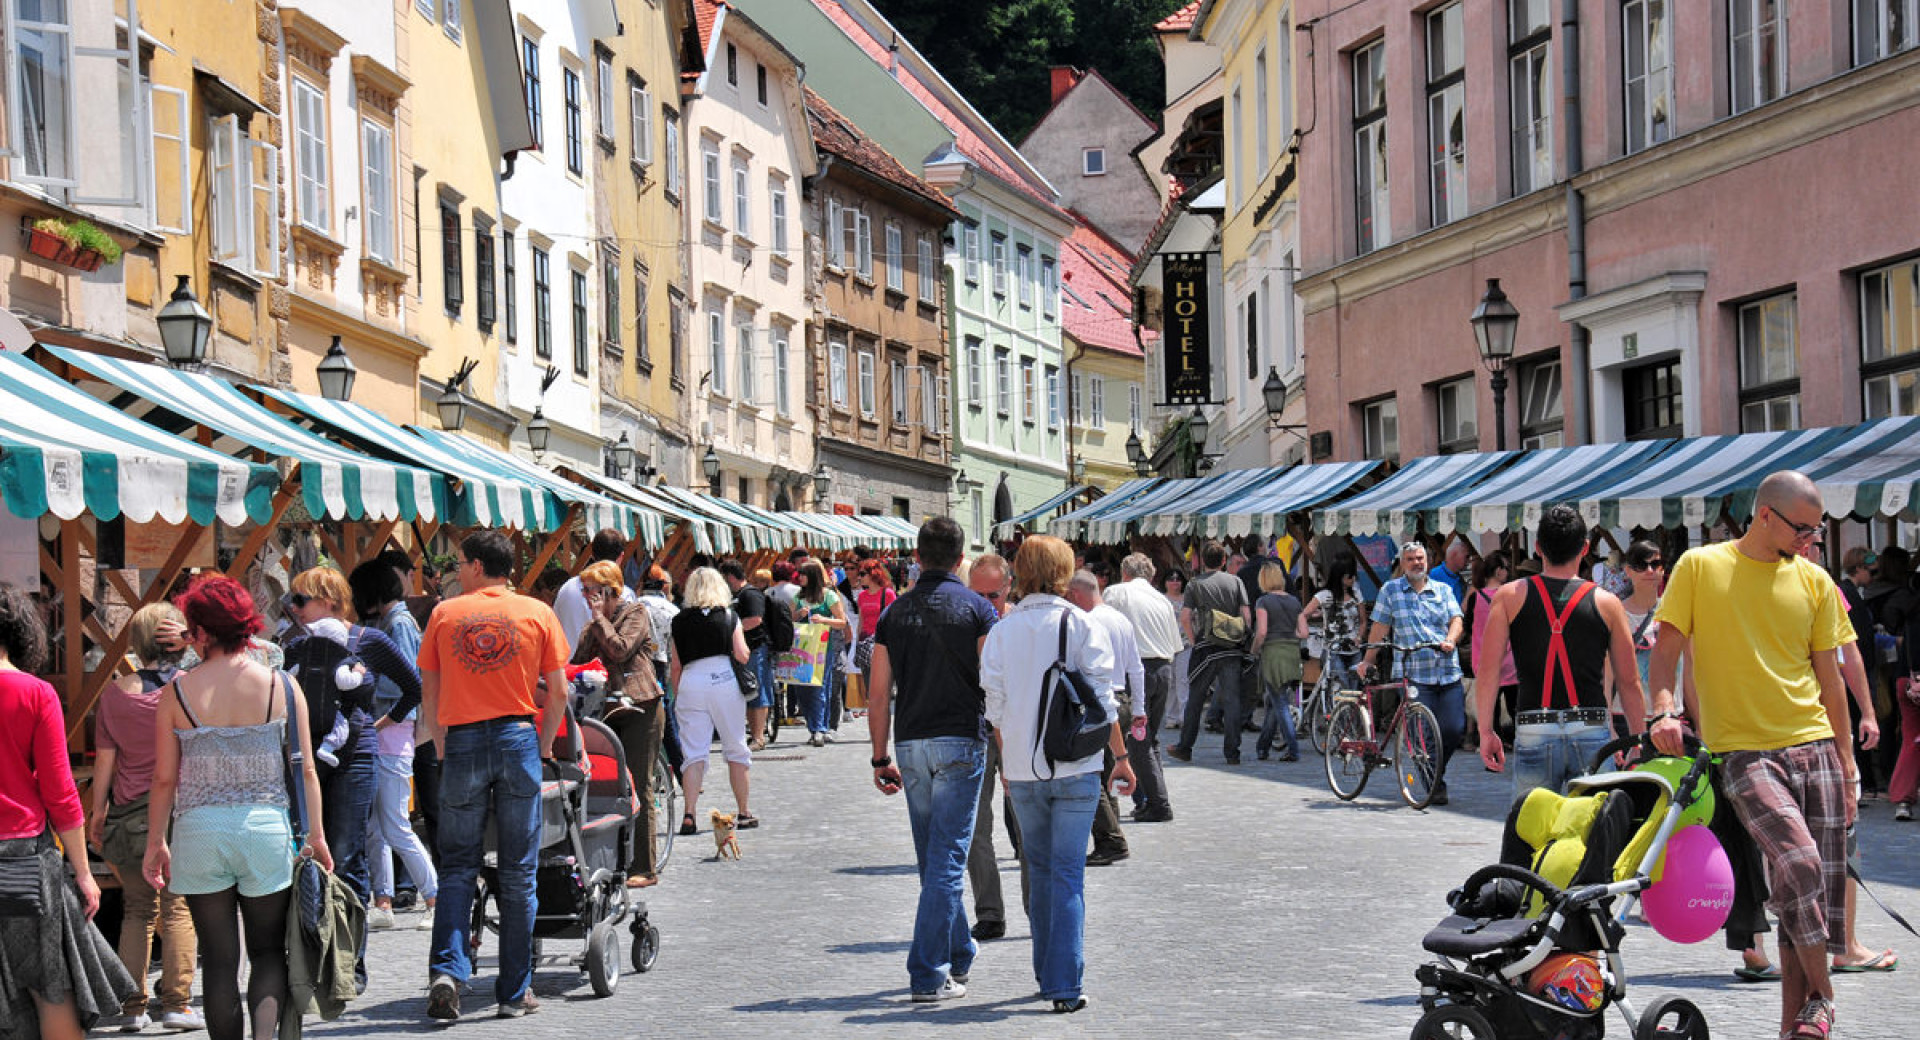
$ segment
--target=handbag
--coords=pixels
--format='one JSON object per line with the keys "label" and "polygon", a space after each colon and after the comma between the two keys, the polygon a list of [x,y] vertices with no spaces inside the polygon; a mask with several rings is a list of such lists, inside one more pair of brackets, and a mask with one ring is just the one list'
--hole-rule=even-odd
{"label": "handbag", "polygon": [[1043,677],[1036,730],[1042,735],[1036,750],[1045,754],[1049,779],[1059,763],[1081,760],[1100,753],[1109,743],[1112,718],[1084,675],[1069,666],[1067,656],[1069,612],[1062,611],[1059,624],[1057,657]]}
{"label": "handbag", "polygon": [[1250,633],[1246,621],[1236,613],[1232,614],[1208,608],[1205,615],[1207,621],[1205,637],[1206,641],[1229,646],[1240,646],[1246,642]]}
{"label": "handbag", "polygon": [[[327,897],[327,884],[323,869],[309,855],[299,854],[293,866],[293,888],[288,913],[297,918],[300,932],[310,949],[318,951],[323,945],[322,923]],[[294,768],[294,737],[302,721],[294,711],[291,695],[291,677],[281,671],[280,684],[286,703],[287,726],[283,730],[283,776],[289,798],[289,818],[296,848],[304,847],[308,826],[308,816],[302,772]]]}
{"label": "handbag", "polygon": [[[758,678],[754,670],[746,663],[740,662],[729,653],[727,658],[744,699],[750,701],[757,700],[760,694]],[[740,623],[732,611],[728,609],[727,616],[730,635],[734,625]]]}

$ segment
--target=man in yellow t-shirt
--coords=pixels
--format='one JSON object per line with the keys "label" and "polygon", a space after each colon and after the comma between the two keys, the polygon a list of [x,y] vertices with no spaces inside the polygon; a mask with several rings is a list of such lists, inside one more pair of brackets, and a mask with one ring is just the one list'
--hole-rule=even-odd
{"label": "man in yellow t-shirt", "polygon": [[1817,487],[1803,474],[1784,470],[1768,476],[1758,489],[1753,520],[1739,540],[1692,549],[1679,558],[1655,617],[1662,624],[1648,673],[1655,677],[1649,732],[1663,753],[1683,754],[1681,715],[1675,708],[1674,677],[1682,651],[1690,650],[1697,696],[1690,715],[1706,745],[1721,756],[1719,784],[1766,860],[1783,963],[1782,1034],[1825,1037],[1833,1024],[1834,1008],[1828,957],[1846,951],[1844,832],[1858,808],[1852,741],[1834,739],[1849,718],[1836,649],[1855,638],[1837,588],[1827,573],[1796,552],[1818,534],[1826,514]]}

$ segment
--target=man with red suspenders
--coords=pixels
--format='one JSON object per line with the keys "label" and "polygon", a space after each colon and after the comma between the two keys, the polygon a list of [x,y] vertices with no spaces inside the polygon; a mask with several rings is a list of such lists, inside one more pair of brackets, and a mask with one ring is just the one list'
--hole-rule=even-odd
{"label": "man with red suspenders", "polygon": [[[1567,505],[1547,507],[1536,533],[1536,548],[1543,561],[1542,573],[1527,580],[1507,582],[1493,597],[1477,663],[1479,675],[1495,675],[1511,642],[1520,686],[1511,773],[1515,802],[1538,786],[1560,791],[1567,780],[1587,773],[1594,755],[1612,739],[1605,670],[1609,656],[1622,694],[1622,710],[1634,731],[1644,729],[1644,698],[1634,654],[1632,631],[1620,599],[1576,574],[1587,545],[1587,526],[1578,512]],[[1495,686],[1491,683],[1476,685],[1481,757],[1496,772],[1505,767],[1507,750],[1493,729]]]}

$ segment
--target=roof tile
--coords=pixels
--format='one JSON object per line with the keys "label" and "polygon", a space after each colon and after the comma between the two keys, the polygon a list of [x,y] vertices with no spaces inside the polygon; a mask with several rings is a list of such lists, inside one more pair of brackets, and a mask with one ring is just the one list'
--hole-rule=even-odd
{"label": "roof tile", "polygon": [[1186,32],[1192,29],[1196,14],[1201,5],[1201,0],[1194,0],[1177,11],[1165,18],[1154,26],[1155,32]]}
{"label": "roof tile", "polygon": [[942,192],[914,174],[862,133],[859,128],[810,88],[804,88],[807,113],[815,144],[840,159],[855,165],[879,178],[944,209],[952,210],[951,200]]}
{"label": "roof tile", "polygon": [[1063,245],[1061,261],[1063,296],[1061,303],[1063,328],[1070,337],[1087,345],[1131,357],[1144,357],[1140,344],[1157,338],[1150,330],[1141,330],[1141,339],[1136,341],[1131,305],[1132,295],[1127,275],[1134,259],[1122,248],[1089,226],[1077,213],[1078,225]]}

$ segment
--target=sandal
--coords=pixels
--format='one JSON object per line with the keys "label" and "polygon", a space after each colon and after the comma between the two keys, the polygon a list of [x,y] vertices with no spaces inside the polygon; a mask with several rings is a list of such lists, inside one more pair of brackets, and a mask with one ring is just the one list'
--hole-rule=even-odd
{"label": "sandal", "polygon": [[1887,949],[1866,961],[1855,964],[1843,964],[1836,962],[1831,965],[1831,972],[1838,973],[1892,972],[1896,970],[1899,962],[1896,954],[1891,949]]}
{"label": "sandal", "polygon": [[736,814],[735,821],[735,827],[740,830],[757,828],[760,822],[757,817],[747,811],[741,811]]}
{"label": "sandal", "polygon": [[1797,1017],[1792,1027],[1782,1040],[1827,1040],[1832,1031],[1836,1016],[1835,1006],[1831,1000],[1826,998],[1815,998],[1808,1001]]}
{"label": "sandal", "polygon": [[1733,973],[1738,980],[1751,983],[1776,982],[1782,978],[1780,969],[1771,962],[1758,967],[1744,966],[1735,969]]}
{"label": "sandal", "polygon": [[631,875],[626,879],[625,887],[629,889],[636,889],[650,887],[658,884],[658,878],[654,875]]}
{"label": "sandal", "polygon": [[694,817],[691,812],[687,812],[684,816],[678,833],[682,836],[687,836],[697,834],[698,828]]}

